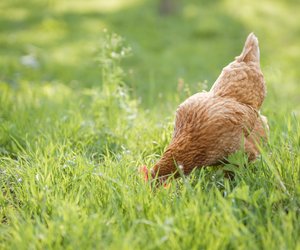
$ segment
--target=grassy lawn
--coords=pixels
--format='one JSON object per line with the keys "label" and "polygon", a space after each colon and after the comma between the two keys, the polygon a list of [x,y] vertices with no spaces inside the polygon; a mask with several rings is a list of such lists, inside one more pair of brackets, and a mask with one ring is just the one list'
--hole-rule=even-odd
{"label": "grassy lawn", "polygon": [[[75,1],[59,0],[1,0],[0,5],[0,165],[0,249],[300,249],[300,37],[300,5],[297,0],[251,1],[237,0],[177,1],[177,9],[169,15],[159,13],[159,0],[81,0]],[[262,149],[262,157],[249,165],[241,151],[231,156],[225,168],[235,172],[234,181],[224,178],[223,169],[212,167],[195,171],[188,177],[171,181],[171,187],[154,189],[144,183],[137,171],[138,166],[145,165],[151,167],[159,158],[171,138],[176,107],[189,95],[210,87],[221,71],[241,50],[246,37],[253,30],[260,40],[262,70],[266,78],[268,93],[261,112],[268,117],[270,126],[270,141]]]}

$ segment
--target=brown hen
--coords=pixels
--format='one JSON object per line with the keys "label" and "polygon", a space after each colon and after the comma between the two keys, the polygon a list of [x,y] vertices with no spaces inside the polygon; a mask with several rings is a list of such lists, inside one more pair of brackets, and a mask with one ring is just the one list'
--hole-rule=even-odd
{"label": "brown hen", "polygon": [[266,93],[266,89],[263,75],[260,68],[260,56],[258,40],[252,32],[246,40],[243,50],[240,56],[236,57],[234,61],[224,68],[221,74],[214,84],[209,92],[198,93],[190,97],[178,106],[176,115],[175,126],[172,140],[161,158],[151,170],[152,177],[165,177],[175,173],[175,177],[179,176],[178,171],[178,166],[185,175],[189,173],[195,168],[206,166],[218,165],[222,162],[231,154],[244,147],[250,161],[255,160],[259,153],[258,145],[262,139],[267,139],[268,126],[266,117],[260,115],[259,110],[264,100]]}

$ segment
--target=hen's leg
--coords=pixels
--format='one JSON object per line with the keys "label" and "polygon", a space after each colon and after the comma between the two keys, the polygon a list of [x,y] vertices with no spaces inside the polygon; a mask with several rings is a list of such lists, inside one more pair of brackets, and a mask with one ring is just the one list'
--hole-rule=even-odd
{"label": "hen's leg", "polygon": [[260,116],[258,117],[255,125],[254,128],[247,138],[245,138],[245,142],[244,146],[250,162],[254,160],[258,157],[260,153],[257,145],[262,141],[267,141],[269,130],[268,122],[266,117],[262,115],[258,115]]}

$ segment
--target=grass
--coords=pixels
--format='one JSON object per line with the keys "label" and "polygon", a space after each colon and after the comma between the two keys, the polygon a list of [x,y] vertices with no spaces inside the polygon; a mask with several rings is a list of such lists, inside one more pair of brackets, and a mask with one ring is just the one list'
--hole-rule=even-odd
{"label": "grass", "polygon": [[[178,11],[168,16],[158,15],[158,2],[137,0],[127,1],[43,1],[31,0],[26,2],[9,0],[0,2],[0,8],[5,10],[0,17],[0,173],[0,249],[272,249],[300,249],[300,129],[299,44],[300,39],[298,14],[300,7],[296,1],[200,1],[181,1]],[[254,163],[248,164],[241,151],[231,156],[225,168],[235,172],[235,180],[225,179],[221,168],[208,168],[195,171],[187,177],[171,181],[171,187],[154,189],[144,183],[137,172],[137,167],[141,165],[153,166],[168,144],[171,135],[176,106],[191,94],[211,86],[221,69],[239,53],[246,35],[253,30],[260,39],[262,67],[267,82],[268,92],[262,111],[270,121],[270,142],[262,148],[262,156]],[[110,33],[115,31],[127,40]]]}

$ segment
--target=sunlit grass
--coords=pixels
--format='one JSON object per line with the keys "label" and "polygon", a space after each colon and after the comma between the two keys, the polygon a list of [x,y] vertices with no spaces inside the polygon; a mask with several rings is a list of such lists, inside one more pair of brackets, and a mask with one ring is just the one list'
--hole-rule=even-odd
{"label": "sunlit grass", "polygon": [[[25,3],[21,1],[1,1],[0,6],[6,10],[0,18],[0,89],[0,249],[299,249],[300,219],[300,148],[299,53],[298,6],[295,1],[240,2],[234,1],[182,1],[180,10],[169,16],[159,15],[158,1],[32,1]],[[240,52],[245,38],[250,31],[256,32],[260,40],[262,67],[268,87],[268,94],[263,106],[263,114],[268,117],[270,126],[269,143],[261,148],[262,156],[254,163],[247,163],[244,153],[238,152],[230,157],[225,169],[234,171],[234,180],[224,178],[223,168],[208,168],[195,171],[190,176],[171,181],[169,188],[155,188],[143,181],[137,170],[140,165],[153,166],[170,140],[176,106],[188,96],[210,86],[223,67]],[[125,39],[103,31],[104,28],[121,34]]]}

